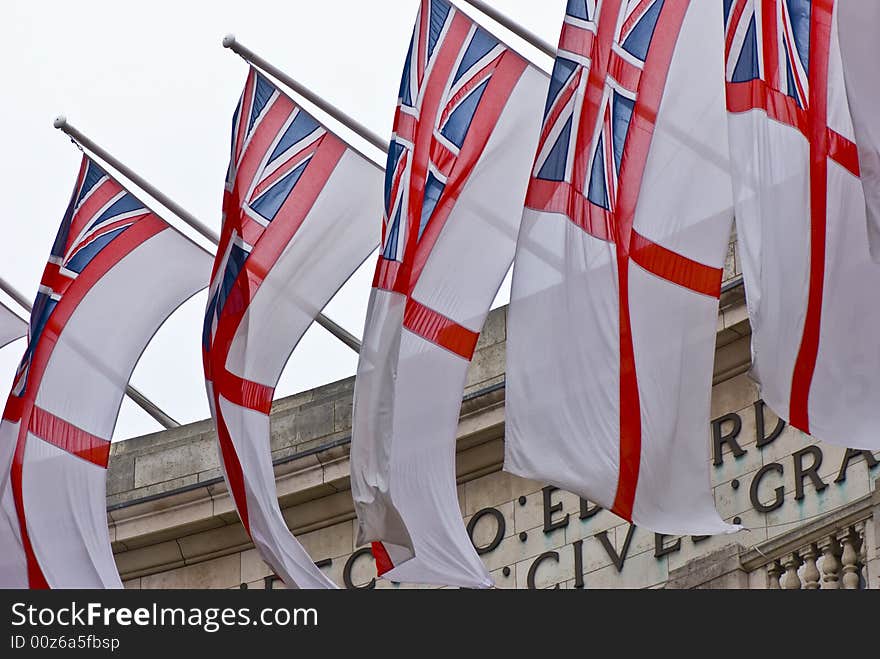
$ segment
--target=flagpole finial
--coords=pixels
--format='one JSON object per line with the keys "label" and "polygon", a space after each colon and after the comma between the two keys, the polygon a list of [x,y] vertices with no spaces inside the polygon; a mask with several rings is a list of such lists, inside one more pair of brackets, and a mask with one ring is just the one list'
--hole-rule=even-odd
{"label": "flagpole finial", "polygon": [[61,114],[56,117],[53,122],[54,128],[58,129],[62,129],[67,126],[67,120],[65,115]]}
{"label": "flagpole finial", "polygon": [[223,47],[230,48],[235,45],[236,41],[235,34],[229,33],[223,37],[222,42]]}

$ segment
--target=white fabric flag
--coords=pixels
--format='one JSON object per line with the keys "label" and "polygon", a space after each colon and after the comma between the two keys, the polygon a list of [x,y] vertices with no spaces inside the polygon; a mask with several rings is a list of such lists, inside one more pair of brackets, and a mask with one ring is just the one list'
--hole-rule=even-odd
{"label": "white fabric flag", "polygon": [[252,68],[233,120],[232,151],[224,199],[224,223],[211,284],[203,338],[204,365],[210,404],[218,431],[219,448],[226,480],[242,522],[262,557],[289,588],[334,588],[334,583],[319,570],[286,525],[277,498],[270,444],[270,411],[274,390],[292,350],[333,295],[377,246],[380,234],[374,219],[381,209],[381,169],[331,134]]}
{"label": "white fabric flag", "polygon": [[[8,470],[9,465],[5,450],[0,446],[0,486],[0,535],[7,536],[10,544],[8,551],[3,552],[7,545],[7,541],[0,540],[0,552],[6,553],[6,557],[0,556],[0,575],[4,574],[9,569],[18,564],[23,581],[26,568],[23,563],[16,562],[24,557],[19,543],[14,540],[12,528],[8,526],[6,507],[12,503],[10,490],[7,494]],[[4,305],[0,304],[0,348],[19,338],[27,335],[28,326],[26,322]],[[14,509],[10,507],[9,511],[14,515]],[[7,561],[11,561],[9,567],[6,566]]]}
{"label": "white fabric flag", "polygon": [[11,342],[26,335],[27,333],[27,323],[16,314],[4,305],[0,303],[0,349]]}
{"label": "white fabric flag", "polygon": [[374,279],[355,388],[352,447],[352,488],[358,520],[357,542],[372,542],[379,573],[390,580],[484,588],[493,583],[467,535],[458,505],[455,468],[455,438],[466,372],[486,315],[511,262],[529,170],[540,126],[540,107],[547,88],[547,77],[444,0],[422,0],[404,69],[386,173],[382,250]]}
{"label": "white fabric flag", "polygon": [[866,2],[862,0],[838,0],[839,43],[841,52],[847,96],[854,126],[855,140],[858,146],[861,176],[867,205],[868,235],[872,255],[875,261],[880,261],[880,75],[877,68],[880,61],[880,2]]}
{"label": "white fabric flag", "polygon": [[139,357],[158,328],[177,307],[207,284],[211,256],[159,218],[85,156],[74,191],[42,278],[31,317],[28,347],[17,371],[0,426],[0,465],[2,469],[3,512],[0,516],[0,583],[3,587],[60,588],[87,588],[122,587],[109,542],[106,508],[106,472],[112,434],[126,386]]}
{"label": "white fabric flag", "polygon": [[652,531],[674,534],[708,534],[736,530],[719,519],[710,485],[708,431],[718,300],[732,217],[732,201],[721,67],[723,57],[721,3],[702,1],[572,1],[568,3],[517,248],[508,321],[505,470],[570,490]]}
{"label": "white fabric flag", "polygon": [[[827,442],[862,449],[880,449],[877,426],[880,421],[880,344],[876,329],[880,324],[880,306],[870,303],[880,286],[880,265],[870,258],[865,188],[874,190],[868,196],[875,201],[880,190],[876,176],[860,180],[860,155],[867,154],[866,166],[876,167],[876,135],[872,136],[870,122],[876,126],[877,105],[866,109],[861,104],[877,97],[876,61],[870,62],[873,78],[864,79],[862,67],[852,67],[853,81],[845,80],[839,23],[844,8],[874,22],[872,31],[858,36],[865,48],[875,48],[878,14],[864,3],[827,0],[789,0],[785,2],[733,2],[727,8],[727,94],[739,245],[752,330],[753,376],[760,385],[762,397],[777,414],[797,428]],[[860,134],[854,128],[848,96],[848,82],[859,83],[853,96],[868,129]],[[863,136],[868,140],[861,151],[856,144]]]}

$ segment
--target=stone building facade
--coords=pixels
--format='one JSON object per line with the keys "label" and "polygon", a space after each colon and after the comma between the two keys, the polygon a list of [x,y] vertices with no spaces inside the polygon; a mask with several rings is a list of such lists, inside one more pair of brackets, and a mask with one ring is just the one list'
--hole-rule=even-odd
{"label": "stone building facade", "polygon": [[[506,314],[503,308],[490,313],[469,373],[458,430],[457,453],[458,496],[463,519],[498,588],[697,588],[880,588],[880,455],[823,445],[781,422],[763,403],[748,376],[750,327],[732,243],[718,321],[711,422],[706,435],[712,452],[708,469],[718,509],[726,520],[741,523],[747,530],[722,537],[664,537],[633,526],[577,496],[501,472],[503,458]],[[129,588],[264,588],[280,586],[245,534],[223,481],[212,423],[208,420],[113,444],[108,475],[108,519],[121,578]],[[355,546],[355,517],[348,478],[353,377],[277,401],[272,411],[272,445],[278,493],[287,522],[314,559],[338,585],[351,588],[412,587],[377,580],[369,548]]]}

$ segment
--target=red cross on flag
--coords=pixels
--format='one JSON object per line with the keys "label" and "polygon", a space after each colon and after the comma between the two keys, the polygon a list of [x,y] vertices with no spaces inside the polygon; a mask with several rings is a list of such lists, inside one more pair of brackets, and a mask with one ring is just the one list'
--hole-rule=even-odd
{"label": "red cross on flag", "polygon": [[753,374],[769,407],[795,427],[830,443],[871,450],[879,449],[880,347],[877,338],[880,308],[872,302],[880,285],[880,265],[870,258],[869,239],[877,220],[880,180],[877,57],[876,33],[880,26],[880,12],[870,3],[839,0],[735,1],[728,7],[725,15],[727,92],[738,233],[752,329]]}
{"label": "red cross on flag", "polygon": [[722,3],[674,0],[570,0],[567,7],[516,252],[507,341],[506,470],[577,493],[648,529],[662,533],[707,534],[736,530],[719,518],[709,483],[708,426],[718,300],[732,216],[732,202],[722,76]]}

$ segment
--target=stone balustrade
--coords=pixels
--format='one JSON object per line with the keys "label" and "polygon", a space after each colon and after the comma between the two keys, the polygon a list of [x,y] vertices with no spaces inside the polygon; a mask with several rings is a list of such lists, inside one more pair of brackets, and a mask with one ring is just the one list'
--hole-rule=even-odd
{"label": "stone balustrade", "polygon": [[875,537],[878,491],[840,509],[828,513],[770,541],[741,552],[740,563],[748,578],[749,587],[773,589],[854,589],[877,588],[880,581],[880,565],[877,560],[868,560],[878,554]]}
{"label": "stone balustrade", "polygon": [[767,588],[772,589],[864,589],[868,582],[864,555],[861,551],[865,544],[864,537],[865,523],[861,522],[845,529],[831,533],[815,543],[789,553],[782,558],[774,561],[763,568],[767,577]]}

